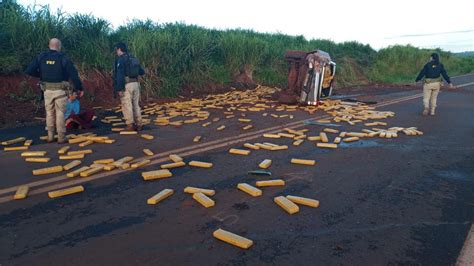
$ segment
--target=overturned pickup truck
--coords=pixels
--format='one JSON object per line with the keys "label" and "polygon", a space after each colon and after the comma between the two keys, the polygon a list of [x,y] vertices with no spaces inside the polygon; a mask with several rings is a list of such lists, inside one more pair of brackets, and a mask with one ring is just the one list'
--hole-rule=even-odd
{"label": "overturned pickup truck", "polygon": [[287,51],[285,54],[285,60],[289,63],[288,80],[288,88],[280,93],[279,101],[283,103],[292,104],[299,102],[300,104],[313,105],[318,105],[323,97],[329,97],[332,93],[336,68],[336,63],[332,61],[328,53],[320,50],[310,52],[298,51]]}

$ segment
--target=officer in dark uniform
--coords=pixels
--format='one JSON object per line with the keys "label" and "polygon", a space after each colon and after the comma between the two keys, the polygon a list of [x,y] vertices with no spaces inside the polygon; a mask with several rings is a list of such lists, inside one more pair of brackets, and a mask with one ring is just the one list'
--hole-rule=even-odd
{"label": "officer in dark uniform", "polygon": [[[68,94],[73,90],[77,93],[79,97],[83,97],[83,88],[76,69],[74,65],[61,51],[61,40],[54,38],[49,41],[49,51],[44,52],[34,59],[29,65],[26,71],[28,75],[40,78],[40,84],[41,88],[44,93],[44,98],[46,113],[46,121],[48,133],[48,142],[54,142],[55,128],[58,135],[58,143],[65,143],[65,136],[66,130],[64,113],[66,112],[67,98]],[[73,85],[72,90],[69,81],[71,78]]]}
{"label": "officer in dark uniform", "polygon": [[422,69],[417,77],[415,83],[423,79],[423,102],[424,108],[422,114],[426,116],[429,112],[430,115],[435,115],[435,110],[437,106],[437,99],[442,83],[442,77],[449,85],[450,89],[455,89],[442,63],[440,63],[439,56],[437,53],[432,53],[430,59],[430,61],[424,65],[423,69]]}
{"label": "officer in dark uniform", "polygon": [[139,76],[144,75],[145,73],[138,60],[129,53],[127,47],[124,43],[121,42],[115,45],[117,56],[114,65],[113,77],[114,85],[114,93],[120,96],[122,112],[126,123],[126,130],[142,130],[143,125],[142,124],[141,109],[139,104],[140,98],[140,89]]}

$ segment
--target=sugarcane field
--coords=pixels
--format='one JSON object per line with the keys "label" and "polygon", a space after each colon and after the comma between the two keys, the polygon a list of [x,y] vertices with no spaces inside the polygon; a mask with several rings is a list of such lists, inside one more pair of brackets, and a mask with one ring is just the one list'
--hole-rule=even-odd
{"label": "sugarcane field", "polygon": [[[24,1],[0,1],[0,21],[8,41],[0,57],[0,265],[395,265],[474,265],[474,94],[474,57],[467,52],[463,54],[444,48],[433,49],[399,44],[374,50],[369,44],[328,41],[321,39],[240,30],[209,29],[191,24],[161,24],[151,21],[132,20],[117,28],[94,13],[54,13],[49,5],[41,6]],[[32,33],[38,44],[19,40]],[[94,48],[87,44],[86,36],[94,39]]]}

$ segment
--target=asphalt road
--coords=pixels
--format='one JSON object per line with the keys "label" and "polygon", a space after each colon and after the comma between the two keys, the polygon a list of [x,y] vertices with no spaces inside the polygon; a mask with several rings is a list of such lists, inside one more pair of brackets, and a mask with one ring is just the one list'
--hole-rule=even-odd
{"label": "asphalt road", "polygon": [[[394,111],[397,116],[385,120],[390,126],[415,127],[424,132],[424,136],[400,136],[394,139],[371,138],[352,143],[346,143],[333,150],[316,148],[313,143],[307,141],[295,148],[288,139],[265,139],[260,135],[289,125],[309,129],[316,136],[326,125],[303,125],[300,120],[317,118],[325,114],[317,112],[313,115],[298,111],[293,113],[295,119],[264,117],[259,112],[247,115],[258,122],[250,132],[243,132],[236,119],[226,119],[217,111],[212,114],[223,119],[206,129],[198,124],[180,127],[149,127],[146,133],[156,136],[153,141],[115,134],[109,135],[118,141],[112,145],[92,144],[93,153],[83,163],[90,164],[93,160],[126,156],[143,157],[142,148],[149,148],[156,152],[154,164],[137,170],[105,172],[88,179],[67,179],[57,175],[31,176],[31,170],[39,168],[38,164],[26,164],[17,152],[0,152],[0,256],[0,265],[128,265],[132,264],[157,265],[275,264],[280,265],[364,265],[403,264],[448,265],[455,264],[474,217],[474,119],[474,85],[467,85],[456,91],[443,91],[438,98],[437,116],[421,117],[420,90],[402,89],[355,90],[342,92],[346,97],[378,102],[378,110]],[[141,172],[158,169],[169,151],[183,155],[185,161],[195,160],[212,162],[215,166],[210,169],[185,168],[173,169],[173,177],[153,182],[142,181]],[[263,196],[253,198],[235,188],[240,181],[252,184],[269,177],[248,175],[248,171],[258,169],[257,164],[265,159],[272,159],[272,177],[286,180],[285,187],[263,188]],[[289,194],[317,199],[321,202],[318,208],[301,207],[299,213],[290,216],[273,202],[274,197]],[[36,140],[31,150],[46,150],[53,153],[61,146],[55,144],[44,144],[36,139],[45,132],[40,126],[0,131],[2,140],[24,135]],[[250,156],[229,155],[228,148],[240,148],[244,142],[266,142],[290,145],[287,151],[253,151]],[[216,189],[216,207],[205,209],[182,191],[186,185]],[[254,245],[248,250],[243,250],[214,239],[212,234],[218,227],[254,240]],[[57,199],[48,199],[46,191],[71,186],[73,182],[84,182],[85,192]],[[175,189],[175,194],[157,205],[146,205],[147,199],[165,188]],[[17,186],[27,183],[31,185],[30,196],[25,200],[11,201]],[[317,166],[290,165],[291,157],[317,160]],[[468,84],[474,81],[473,75],[454,78],[455,84]],[[366,127],[341,124],[338,130],[359,131]],[[102,126],[96,130],[100,135],[109,134],[108,128]],[[223,132],[214,129],[222,123],[228,127]],[[204,138],[197,144],[191,140],[198,134]],[[55,158],[48,166],[59,162]]]}

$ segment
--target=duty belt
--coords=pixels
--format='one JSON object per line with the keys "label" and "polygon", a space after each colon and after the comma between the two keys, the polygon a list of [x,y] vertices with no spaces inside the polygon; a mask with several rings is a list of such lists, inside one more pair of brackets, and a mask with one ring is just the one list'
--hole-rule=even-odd
{"label": "duty belt", "polygon": [[424,83],[431,83],[440,82],[442,81],[441,77],[437,77],[439,78],[425,78]]}
{"label": "duty belt", "polygon": [[138,82],[138,78],[135,78],[125,77],[125,82],[128,83],[134,82]]}
{"label": "duty belt", "polygon": [[69,83],[65,81],[66,82],[41,82],[40,84],[41,88],[43,91],[50,90],[54,91],[59,90],[67,90],[69,87]]}

